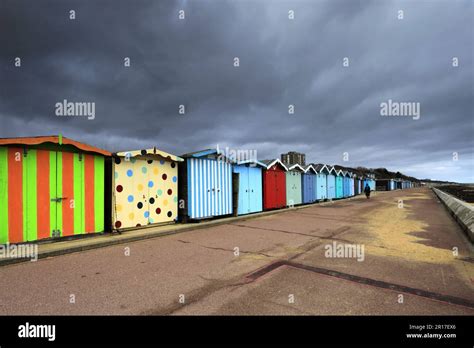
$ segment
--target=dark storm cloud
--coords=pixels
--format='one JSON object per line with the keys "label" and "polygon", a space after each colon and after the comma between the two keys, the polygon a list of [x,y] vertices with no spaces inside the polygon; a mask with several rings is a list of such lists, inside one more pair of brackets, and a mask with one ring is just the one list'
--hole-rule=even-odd
{"label": "dark storm cloud", "polygon": [[[284,1],[203,1],[4,1],[0,4],[0,136],[26,136],[58,133],[115,151],[154,146],[179,154],[216,145],[258,150],[259,158],[274,157],[289,150],[305,151],[310,161],[389,168],[417,176],[473,181],[473,39],[472,28],[473,6],[471,1]],[[63,100],[96,102],[96,118],[92,121],[54,116],[54,104]],[[421,102],[421,119],[380,117],[380,103],[388,100]],[[14,57],[22,57],[22,68],[13,67]],[[177,115],[180,103],[186,106],[187,115]],[[131,68],[123,67],[123,57],[131,57]],[[186,11],[186,20],[177,19],[180,8]],[[233,68],[233,57],[240,57],[240,68]],[[295,104],[295,115],[288,115],[288,104]],[[460,66],[452,68],[452,57],[458,57]],[[295,10],[295,20],[288,20],[288,10]],[[76,20],[69,20],[70,9],[76,10]],[[349,67],[341,66],[344,56],[350,59]],[[397,20],[398,10],[404,10],[404,20]],[[342,163],[343,152],[349,153],[349,162]],[[459,152],[459,161],[452,161],[452,152]]]}

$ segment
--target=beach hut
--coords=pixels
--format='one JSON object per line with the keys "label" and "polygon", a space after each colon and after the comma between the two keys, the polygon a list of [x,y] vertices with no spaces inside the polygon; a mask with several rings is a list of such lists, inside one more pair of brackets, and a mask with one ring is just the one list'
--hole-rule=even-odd
{"label": "beach hut", "polygon": [[305,170],[298,164],[296,164],[289,168],[289,169],[286,173],[286,190],[287,206],[292,206],[297,205],[302,203],[302,175]]}
{"label": "beach hut", "polygon": [[112,168],[112,229],[118,230],[176,221],[178,214],[178,163],[183,161],[183,159],[155,148],[113,153]]}
{"label": "beach hut", "polygon": [[360,188],[360,179],[359,175],[355,174],[353,175],[354,187],[354,195],[359,195],[361,193]]}
{"label": "beach hut", "polygon": [[349,182],[349,189],[350,187],[349,193],[351,197],[355,195],[355,184],[354,180],[355,174],[351,172],[350,171]]}
{"label": "beach hut", "polygon": [[[372,192],[376,190],[376,182],[375,175],[373,173],[369,173],[366,178],[366,182],[369,186]],[[365,184],[364,187],[365,189]]]}
{"label": "beach hut", "polygon": [[65,137],[60,136],[48,136],[0,139],[0,244],[25,242],[105,231],[106,208],[105,199],[105,157],[112,156],[110,152]]}
{"label": "beach hut", "polygon": [[395,183],[394,179],[377,179],[376,182],[376,190],[379,191],[390,191],[395,189]]}
{"label": "beach hut", "polygon": [[304,172],[301,177],[302,181],[302,199],[304,204],[312,203],[316,201],[316,177],[317,173],[314,167],[310,164],[304,168]]}
{"label": "beach hut", "polygon": [[365,179],[364,177],[363,186],[362,190],[365,192],[365,188],[368,184],[370,188],[369,182],[369,178],[366,177]]}
{"label": "beach hut", "polygon": [[196,220],[221,216],[232,214],[233,210],[232,201],[232,167],[233,161],[221,154],[215,149],[209,149],[205,150],[186,154],[179,156],[185,159],[178,167],[178,179],[180,183],[178,187],[178,198],[180,203],[178,209],[178,216],[181,221]]}
{"label": "beach hut", "polygon": [[396,183],[396,189],[402,189],[402,183],[400,179],[396,179],[395,185]]}
{"label": "beach hut", "polygon": [[377,191],[389,191],[390,189],[390,184],[391,180],[389,179],[377,179],[376,182],[376,187]]}
{"label": "beach hut", "polygon": [[327,186],[326,184],[327,190],[327,199],[335,199],[336,197],[336,178],[337,174],[335,169],[336,168],[327,166],[328,170],[327,177]]}
{"label": "beach hut", "polygon": [[[254,160],[246,160],[237,163],[233,167],[233,173],[238,175],[239,179],[238,180],[237,205],[237,214],[242,215],[263,211],[262,186],[262,168],[267,168],[264,163]],[[237,188],[233,187],[235,191]]]}
{"label": "beach hut", "polygon": [[261,161],[265,166],[263,173],[263,209],[266,210],[276,209],[285,207],[287,203],[286,196],[286,173],[289,169],[278,159],[271,160],[265,160]]}
{"label": "beach hut", "polygon": [[344,197],[343,189],[344,183],[343,185],[344,179],[344,174],[342,170],[337,170],[336,173],[336,190],[335,192],[336,196],[335,198],[339,199]]}
{"label": "beach hut", "polygon": [[351,174],[349,171],[345,170],[344,172],[343,170],[343,197],[345,197],[346,198],[351,196],[351,187],[350,182],[352,181],[351,178]]}
{"label": "beach hut", "polygon": [[313,166],[318,174],[316,176],[316,200],[324,200],[329,198],[328,195],[328,189],[327,185],[328,181],[328,176],[332,170],[327,166],[323,164],[316,164],[318,165],[313,165]]}

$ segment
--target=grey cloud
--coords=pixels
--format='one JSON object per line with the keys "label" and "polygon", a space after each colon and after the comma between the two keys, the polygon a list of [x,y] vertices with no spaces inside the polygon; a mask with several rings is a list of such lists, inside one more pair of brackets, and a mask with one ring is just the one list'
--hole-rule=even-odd
{"label": "grey cloud", "polygon": [[[471,1],[408,2],[404,1],[246,1],[242,0],[152,1],[61,1],[3,0],[0,7],[0,136],[25,136],[58,133],[113,150],[156,146],[178,154],[215,145],[257,149],[261,158],[273,157],[290,150],[305,151],[310,161],[342,164],[342,152],[350,153],[349,166],[385,167],[418,176],[473,182],[474,115],[472,23],[474,9]],[[54,114],[54,103],[63,100],[96,102],[96,120],[58,118]],[[421,119],[381,118],[379,104],[387,99],[421,102]],[[21,69],[13,67],[13,59],[18,56],[24,61]],[[178,104],[186,104],[186,116],[177,115]],[[131,68],[123,68],[123,57],[131,57]],[[288,104],[295,104],[296,115],[287,115]],[[459,57],[460,67],[451,67],[451,57]],[[76,10],[77,20],[68,20],[69,9]],[[177,18],[179,8],[187,12],[183,22]],[[342,67],[342,57],[350,57],[350,67]],[[233,57],[240,57],[241,67],[233,68]],[[453,151],[459,152],[460,160],[455,163],[451,160]],[[396,19],[398,9],[404,10],[405,19]],[[295,20],[288,20],[289,9],[295,10]]]}

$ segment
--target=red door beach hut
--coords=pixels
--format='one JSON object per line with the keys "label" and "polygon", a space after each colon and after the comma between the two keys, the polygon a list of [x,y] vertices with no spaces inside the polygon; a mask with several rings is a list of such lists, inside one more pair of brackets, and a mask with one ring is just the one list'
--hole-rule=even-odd
{"label": "red door beach hut", "polygon": [[286,166],[278,159],[274,159],[272,160],[263,160],[262,163],[264,163],[266,167],[263,171],[263,206],[264,210],[268,210],[282,208],[286,206],[286,173],[288,170]]}

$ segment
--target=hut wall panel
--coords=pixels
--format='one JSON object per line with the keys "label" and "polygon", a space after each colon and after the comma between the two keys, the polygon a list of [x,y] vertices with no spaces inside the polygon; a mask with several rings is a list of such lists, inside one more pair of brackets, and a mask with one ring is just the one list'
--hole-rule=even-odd
{"label": "hut wall panel", "polygon": [[336,191],[335,189],[336,198],[342,198],[343,196],[343,177],[341,176],[336,176]]}
{"label": "hut wall panel", "polygon": [[105,157],[94,155],[94,193],[95,191],[94,200],[94,204],[95,232],[104,231],[105,228],[104,223],[105,219],[104,214],[105,203],[104,199],[105,189],[104,187],[105,183],[105,167],[104,169],[105,161]]}
{"label": "hut wall panel", "polygon": [[51,196],[51,190],[50,181],[51,177],[50,170],[50,159],[51,155],[49,151],[41,150],[37,150],[37,227],[37,239],[49,238],[51,235],[51,215],[50,211],[51,207],[51,198],[56,198]]}
{"label": "hut wall panel", "polygon": [[94,156],[88,154],[84,156],[84,186],[83,190],[84,200],[84,231],[87,233],[91,233],[95,231],[95,170],[95,163]]}
{"label": "hut wall panel", "polygon": [[348,197],[349,195],[349,180],[348,180],[349,178],[344,176],[343,179],[343,197]]}
{"label": "hut wall panel", "polygon": [[263,210],[262,187],[262,169],[255,167],[248,167],[249,172],[249,176],[250,182],[249,181],[250,195],[250,213],[258,212]]}
{"label": "hut wall panel", "polygon": [[36,170],[37,163],[37,150],[29,150],[26,156],[23,157],[23,241],[30,241],[37,240],[37,168]]}
{"label": "hut wall panel", "polygon": [[9,226],[8,215],[9,209],[8,182],[8,149],[5,147],[0,147],[0,244],[4,244],[8,242],[9,238],[8,237]]}
{"label": "hut wall panel", "polygon": [[9,199],[8,204],[8,221],[9,223],[8,242],[12,243],[23,242],[23,154],[23,149],[19,148],[8,148],[8,195]]}
{"label": "hut wall panel", "polygon": [[315,174],[303,173],[302,175],[301,173],[302,179],[302,197],[303,203],[311,203],[315,201],[315,191],[316,187],[315,184],[316,180],[316,176]]}
{"label": "hut wall panel", "polygon": [[245,166],[234,166],[233,171],[239,174],[239,181],[238,204],[238,215],[246,214],[250,212],[250,194],[249,190],[250,186],[249,169]]}
{"label": "hut wall panel", "polygon": [[58,217],[59,204],[52,199],[58,198],[58,172],[57,168],[58,158],[58,154],[54,151],[49,151],[49,188],[50,192],[49,196],[50,200],[50,229],[45,236],[45,238],[52,237],[52,231],[58,230],[58,224],[57,215]]}

